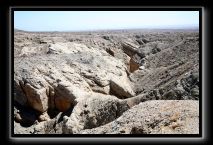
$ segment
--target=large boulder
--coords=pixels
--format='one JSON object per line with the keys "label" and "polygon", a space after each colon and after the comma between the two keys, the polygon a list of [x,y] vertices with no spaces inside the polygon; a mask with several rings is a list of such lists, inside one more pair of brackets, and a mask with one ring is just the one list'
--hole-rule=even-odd
{"label": "large boulder", "polygon": [[79,98],[83,98],[86,97],[87,93],[87,92],[73,85],[69,82],[60,82],[56,88],[55,89],[55,106],[58,110],[63,112],[68,110],[70,108],[76,104]]}
{"label": "large boulder", "polygon": [[[84,92],[90,92],[91,90],[89,86],[83,78],[78,74],[74,72],[74,70],[64,63],[62,63],[57,67],[53,66],[54,62],[46,62],[42,63],[42,60],[32,61],[28,61],[28,63],[24,63],[27,59],[20,62],[16,62],[14,78],[15,78],[14,82],[17,90],[19,90],[15,95],[16,97],[14,98],[19,104],[32,107],[34,109],[42,113],[48,110],[48,108],[56,108],[61,111],[65,111],[70,108],[79,97],[84,97]],[[25,65],[25,68],[20,67]]]}
{"label": "large boulder", "polygon": [[130,83],[127,79],[123,78],[115,78],[117,77],[113,78],[110,81],[110,88],[111,94],[113,94],[120,98],[129,98],[135,96],[135,92],[132,89],[130,85]]}
{"label": "large boulder", "polygon": [[[48,85],[44,79],[42,78],[40,74],[37,74],[37,71],[33,70],[31,70],[21,69],[19,72],[15,73],[15,77],[14,75],[15,81],[14,79],[15,87],[18,91],[19,90],[14,96],[15,96],[15,101],[23,105],[28,105],[40,112],[43,112],[47,110],[48,106],[48,96],[47,92],[49,91],[48,89]],[[20,83],[17,83],[18,82]]]}
{"label": "large boulder", "polygon": [[125,53],[129,56],[131,57],[138,52],[137,51],[137,50],[140,46],[128,40],[126,40],[122,42],[122,45],[124,53]]}

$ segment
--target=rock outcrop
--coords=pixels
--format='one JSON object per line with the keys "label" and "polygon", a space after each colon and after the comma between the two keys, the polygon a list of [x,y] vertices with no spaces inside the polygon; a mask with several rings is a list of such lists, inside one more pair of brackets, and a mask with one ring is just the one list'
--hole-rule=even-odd
{"label": "rock outcrop", "polygon": [[[121,62],[116,60],[112,57],[106,56],[105,57],[97,56],[93,53],[90,55],[83,53],[77,54],[65,54],[60,57],[55,55],[48,56],[46,59],[45,56],[36,56],[33,58],[22,58],[21,62],[18,59],[15,63],[15,89],[17,90],[15,96],[15,100],[23,105],[28,105],[36,110],[41,112],[45,112],[48,108],[52,108],[56,107],[59,111],[64,111],[68,110],[71,106],[75,105],[78,98],[85,97],[87,93],[92,91],[101,93],[108,94],[113,91],[119,95],[123,97],[129,97],[134,96],[134,92],[132,91],[128,81],[127,75],[125,71],[126,69],[125,65]],[[121,83],[118,81],[125,80],[125,82]],[[114,89],[114,87],[118,88],[118,91]],[[103,67],[106,65],[108,67]]]}
{"label": "rock outcrop", "polygon": [[63,129],[65,134],[66,133],[77,133],[82,130],[85,129],[89,129],[103,125],[108,123],[116,119],[117,118],[124,112],[129,109],[128,108],[127,103],[120,100],[113,96],[100,94],[99,93],[95,93],[78,103],[74,108],[70,117],[64,117],[64,121],[65,123]]}
{"label": "rock outcrop", "polygon": [[183,100],[179,101],[175,100],[168,100],[166,101],[162,100],[151,100],[153,101],[148,101],[135,106],[126,112],[120,117],[114,121],[107,124],[103,126],[91,129],[85,129],[79,133],[86,134],[199,134],[199,112],[197,108],[199,108],[198,101],[188,100]]}

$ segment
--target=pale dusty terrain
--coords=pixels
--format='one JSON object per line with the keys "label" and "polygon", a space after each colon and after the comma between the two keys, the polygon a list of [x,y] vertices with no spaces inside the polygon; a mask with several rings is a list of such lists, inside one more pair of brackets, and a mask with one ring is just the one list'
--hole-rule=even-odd
{"label": "pale dusty terrain", "polygon": [[199,80],[199,32],[196,30],[131,30],[109,31],[83,32],[28,32],[15,30],[14,37],[14,131],[15,134],[199,134],[199,89],[200,85]]}

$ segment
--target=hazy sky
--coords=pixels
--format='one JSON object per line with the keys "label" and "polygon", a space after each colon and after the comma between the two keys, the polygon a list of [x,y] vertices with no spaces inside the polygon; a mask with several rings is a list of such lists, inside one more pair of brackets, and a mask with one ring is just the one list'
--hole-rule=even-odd
{"label": "hazy sky", "polygon": [[199,27],[199,11],[14,11],[14,27],[18,29],[30,31],[71,31],[92,30],[109,29],[142,28],[165,28],[163,29],[172,28],[182,28]]}

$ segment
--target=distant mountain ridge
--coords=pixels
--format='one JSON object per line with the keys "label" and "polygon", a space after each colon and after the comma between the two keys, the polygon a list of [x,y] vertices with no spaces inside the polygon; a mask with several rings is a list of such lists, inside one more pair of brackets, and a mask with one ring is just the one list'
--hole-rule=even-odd
{"label": "distant mountain ridge", "polygon": [[70,33],[74,32],[75,34],[75,32],[79,33],[86,32],[94,32],[98,33],[103,32],[119,32],[117,33],[124,32],[143,32],[150,31],[148,32],[155,31],[161,32],[168,31],[199,31],[199,28],[195,27],[191,27],[193,28],[141,28],[119,29],[107,29],[103,30],[105,29],[95,30],[86,30],[70,31],[71,30],[63,31],[31,31],[23,30],[15,28],[14,27],[14,32],[31,32],[48,33],[57,33],[72,32]]}

